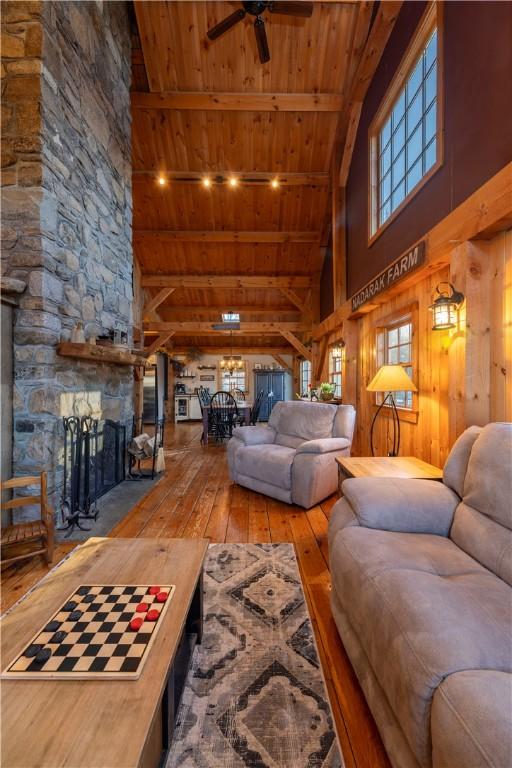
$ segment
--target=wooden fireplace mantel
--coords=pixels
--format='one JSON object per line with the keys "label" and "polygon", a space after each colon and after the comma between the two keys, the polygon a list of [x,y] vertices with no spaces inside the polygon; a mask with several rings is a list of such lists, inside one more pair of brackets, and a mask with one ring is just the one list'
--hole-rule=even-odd
{"label": "wooden fireplace mantel", "polygon": [[145,356],[133,354],[130,350],[120,350],[93,344],[85,343],[62,342],[57,345],[57,354],[67,357],[71,357],[83,360],[89,360],[98,363],[108,363],[127,366],[147,366],[147,360]]}

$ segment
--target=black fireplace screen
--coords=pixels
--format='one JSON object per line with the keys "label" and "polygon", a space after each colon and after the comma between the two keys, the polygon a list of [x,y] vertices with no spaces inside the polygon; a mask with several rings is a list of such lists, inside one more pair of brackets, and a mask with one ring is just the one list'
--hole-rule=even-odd
{"label": "black fireplace screen", "polygon": [[108,419],[101,422],[91,417],[64,417],[64,479],[62,499],[62,513],[65,520],[71,516],[90,516],[95,518],[97,514],[97,500],[108,491],[125,479],[126,429],[123,424]]}

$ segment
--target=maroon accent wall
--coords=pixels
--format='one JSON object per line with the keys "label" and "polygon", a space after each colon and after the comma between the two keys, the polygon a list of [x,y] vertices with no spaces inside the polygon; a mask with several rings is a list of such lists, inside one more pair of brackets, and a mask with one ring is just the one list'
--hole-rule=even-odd
{"label": "maroon accent wall", "polygon": [[444,162],[442,166],[372,245],[368,248],[368,133],[369,127],[423,13],[426,3],[409,1],[404,4],[364,102],[347,187],[347,295],[351,296],[455,208],[512,159],[512,2],[444,2]]}
{"label": "maroon accent wall", "polygon": [[333,279],[333,268],[332,245],[331,237],[325,251],[324,260],[320,280],[320,319],[321,321],[334,311]]}

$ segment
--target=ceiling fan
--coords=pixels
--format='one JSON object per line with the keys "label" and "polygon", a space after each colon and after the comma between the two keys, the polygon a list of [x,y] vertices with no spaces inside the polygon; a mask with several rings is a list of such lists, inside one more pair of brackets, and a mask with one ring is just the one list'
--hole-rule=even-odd
{"label": "ceiling fan", "polygon": [[267,63],[270,59],[270,54],[264,20],[261,14],[266,11],[273,13],[309,18],[313,11],[313,2],[304,2],[300,0],[296,2],[289,2],[285,0],[281,2],[273,2],[269,0],[242,2],[242,7],[208,30],[207,35],[210,40],[215,40],[245,18],[247,14],[255,16],[254,28],[259,55],[261,63]]}

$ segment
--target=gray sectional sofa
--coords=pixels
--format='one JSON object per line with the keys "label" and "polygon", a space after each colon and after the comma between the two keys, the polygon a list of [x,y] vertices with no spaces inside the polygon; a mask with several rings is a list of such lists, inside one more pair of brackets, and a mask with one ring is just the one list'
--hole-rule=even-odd
{"label": "gray sectional sofa", "polygon": [[362,686],[394,768],[511,768],[512,756],[512,424],[495,423],[466,430],[456,442],[445,465],[443,482],[371,478],[349,479],[343,483],[343,497],[333,509],[328,533],[332,583],[332,611],[341,637]]}
{"label": "gray sectional sofa", "polygon": [[310,508],[337,490],[337,473],[336,456],[350,455],[355,419],[355,411],[352,405],[340,405],[295,401],[285,401],[275,404],[267,425],[247,426],[236,428],[228,444],[228,465],[231,479],[243,486],[288,503],[294,503],[305,508]]}

